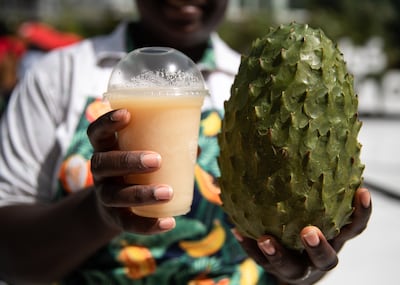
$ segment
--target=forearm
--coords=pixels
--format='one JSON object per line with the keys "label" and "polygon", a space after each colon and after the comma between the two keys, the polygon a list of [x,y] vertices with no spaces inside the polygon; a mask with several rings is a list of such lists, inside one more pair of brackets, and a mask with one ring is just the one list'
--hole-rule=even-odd
{"label": "forearm", "polygon": [[65,199],[55,204],[47,206],[39,205],[22,205],[8,206],[0,209],[0,227],[2,231],[0,238],[0,277],[10,281],[46,282],[54,281],[63,277],[84,261],[98,249],[119,233],[118,229],[112,226],[103,219],[96,202],[96,198],[92,190],[84,190]]}

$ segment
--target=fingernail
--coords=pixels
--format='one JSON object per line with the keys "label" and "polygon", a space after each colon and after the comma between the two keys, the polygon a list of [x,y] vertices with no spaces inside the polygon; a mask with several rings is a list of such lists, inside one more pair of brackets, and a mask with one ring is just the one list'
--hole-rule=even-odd
{"label": "fingernail", "polygon": [[116,122],[121,120],[123,116],[127,113],[127,110],[125,109],[121,109],[117,110],[111,114],[110,119],[111,121],[115,121]]}
{"label": "fingernail", "polygon": [[361,195],[360,199],[361,203],[364,208],[368,208],[370,207],[371,199],[370,193],[366,190],[362,192]]}
{"label": "fingernail", "polygon": [[238,232],[236,228],[232,228],[231,231],[236,240],[240,242],[243,242],[243,236]]}
{"label": "fingernail", "polygon": [[163,230],[168,230],[174,228],[176,224],[175,219],[171,217],[167,217],[169,218],[160,218],[159,223],[159,228]]}
{"label": "fingernail", "polygon": [[168,200],[172,198],[173,192],[171,187],[163,185],[164,186],[160,186],[156,188],[155,188],[154,192],[154,196],[156,200]]}
{"label": "fingernail", "polygon": [[319,245],[320,241],[318,234],[315,230],[311,229],[312,230],[306,231],[308,232],[303,235],[303,238],[310,247],[315,247]]}
{"label": "fingernail", "polygon": [[156,168],[160,166],[161,161],[161,157],[159,154],[155,153],[143,153],[141,157],[141,161],[144,166],[148,168]]}
{"label": "fingernail", "polygon": [[265,254],[270,255],[270,256],[275,255],[276,251],[276,250],[273,244],[272,243],[271,239],[265,239],[267,240],[263,240],[258,243],[260,248]]}

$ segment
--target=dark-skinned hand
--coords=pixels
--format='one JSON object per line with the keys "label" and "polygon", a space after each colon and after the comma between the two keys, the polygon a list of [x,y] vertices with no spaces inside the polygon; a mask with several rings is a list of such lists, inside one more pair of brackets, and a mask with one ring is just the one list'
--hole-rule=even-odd
{"label": "dark-skinned hand", "polygon": [[[144,234],[153,234],[168,231],[175,227],[175,218],[147,218],[136,215],[129,210],[129,208],[141,205],[164,203],[172,198],[172,191],[168,185],[127,185],[122,178],[126,175],[136,173],[146,173],[157,170],[161,164],[161,157],[157,153],[143,150],[133,151],[119,151],[117,141],[116,132],[126,127],[130,119],[130,114],[125,109],[108,112],[96,120],[88,127],[88,135],[94,150],[91,166],[95,184],[95,191],[105,220],[109,221],[110,225],[122,231],[127,231]],[[247,253],[268,272],[272,274],[283,284],[312,284],[323,277],[326,273],[337,265],[338,261],[337,254],[346,241],[360,234],[366,227],[372,210],[370,194],[366,188],[360,188],[356,193],[354,200],[354,212],[352,216],[352,223],[342,228],[340,234],[332,240],[328,241],[317,227],[311,226],[306,227],[299,233],[306,249],[302,254],[285,248],[272,236],[266,235],[256,240],[244,237],[234,229],[233,232],[240,243]]]}
{"label": "dark-skinned hand", "polygon": [[129,151],[122,151],[118,149],[116,133],[128,125],[131,116],[127,110],[123,109],[109,112],[101,116],[88,127],[87,133],[94,150],[91,160],[91,169],[94,180],[94,190],[97,196],[98,205],[103,216],[104,220],[108,221],[111,228],[121,231],[126,231],[143,234],[154,234],[170,230],[175,227],[175,220],[173,217],[161,218],[147,218],[136,215],[129,209],[136,206],[163,203],[169,201],[172,197],[172,189],[167,185],[130,185],[125,183],[123,177],[130,174],[148,173],[159,169],[161,162],[161,158],[159,154],[154,152],[145,150]]}
{"label": "dark-skinned hand", "polygon": [[361,188],[356,191],[353,203],[354,205],[354,211],[352,217],[352,222],[342,228],[340,234],[332,240],[328,241],[317,227],[313,226],[306,227],[301,231],[300,236],[305,248],[301,254],[283,247],[274,236],[266,235],[261,237],[257,240],[245,237],[239,233],[236,229],[232,230],[237,239],[248,254],[268,272],[274,275],[280,282],[280,284],[313,284],[324,276],[327,272],[335,267],[338,262],[337,254],[347,240],[349,240],[360,234],[366,227],[372,210],[370,193],[366,188]]}

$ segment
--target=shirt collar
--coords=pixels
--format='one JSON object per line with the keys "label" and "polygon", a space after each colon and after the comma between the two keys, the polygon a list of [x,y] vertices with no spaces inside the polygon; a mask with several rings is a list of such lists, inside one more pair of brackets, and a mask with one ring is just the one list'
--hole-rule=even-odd
{"label": "shirt collar", "polygon": [[96,62],[99,67],[112,67],[123,57],[127,54],[126,52],[125,43],[127,26],[127,22],[121,22],[116,28],[110,35],[105,36],[97,37],[93,39],[94,44],[93,45],[95,53]]}
{"label": "shirt collar", "polygon": [[[111,33],[106,41],[95,50],[97,65],[101,67],[113,67],[121,58],[127,54],[127,50],[132,50],[134,47],[128,36],[128,22],[123,22],[118,25],[116,29]],[[226,52],[224,49],[224,44],[217,34],[213,33],[210,38],[208,46],[201,60],[197,64],[199,69],[204,73],[211,73],[216,71],[234,75],[237,71],[237,65],[225,60],[217,60],[217,52],[219,57],[225,57]],[[234,56],[235,60],[239,57]]]}

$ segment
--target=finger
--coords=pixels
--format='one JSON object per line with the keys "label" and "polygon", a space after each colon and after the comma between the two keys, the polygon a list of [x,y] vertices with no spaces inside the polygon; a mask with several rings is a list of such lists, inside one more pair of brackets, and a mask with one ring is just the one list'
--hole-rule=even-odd
{"label": "finger", "polygon": [[107,152],[98,152],[93,154],[91,160],[91,171],[95,180],[100,180],[104,178],[132,174],[146,173],[158,169],[161,165],[161,156],[157,153],[149,151],[109,151]]}
{"label": "finger", "polygon": [[142,217],[135,214],[126,208],[119,209],[119,217],[122,228],[126,231],[138,234],[142,234],[147,235],[160,233],[172,230],[176,226],[176,222],[173,217],[159,218],[152,218]]}
{"label": "finger", "polygon": [[159,203],[168,201],[172,199],[173,195],[173,191],[171,187],[167,185],[162,184],[158,185],[137,185],[121,188],[117,188],[116,184],[101,184],[98,188],[98,194],[101,201],[105,206],[110,207],[131,207],[140,206]]}
{"label": "finger", "polygon": [[295,279],[305,274],[303,273],[307,270],[308,262],[302,262],[299,254],[289,251],[276,241],[275,237],[267,235],[262,237],[257,241],[253,239],[242,236],[235,228],[232,232],[243,248],[255,261],[267,271],[277,276],[282,279]]}
{"label": "finger", "polygon": [[372,205],[370,192],[365,188],[361,188],[356,191],[354,198],[354,211],[351,218],[351,223],[345,226],[341,229],[340,233],[332,242],[333,247],[338,251],[343,245],[346,241],[358,235],[363,232],[366,228],[372,212]]}
{"label": "finger", "polygon": [[302,256],[298,253],[290,250],[286,248],[280,243],[272,236],[265,235],[258,240],[258,247],[263,253],[265,257],[274,269],[276,275],[287,280],[293,280],[302,277],[307,269],[308,265],[307,260],[303,260]]}
{"label": "finger", "polygon": [[237,229],[233,228],[231,231],[234,236],[236,239],[241,245],[248,255],[251,256],[254,261],[266,269],[272,269],[272,267],[268,261],[262,253],[258,247],[257,242],[256,240],[249,238],[245,237],[239,233]]}
{"label": "finger", "polygon": [[129,122],[130,118],[130,113],[125,109],[121,109],[117,110],[111,111],[103,115],[89,125],[87,132],[90,141],[94,149],[94,152],[102,151],[106,151],[116,149],[117,143],[116,132],[126,127]]}
{"label": "finger", "polygon": [[354,201],[354,211],[352,215],[352,223],[347,226],[342,233],[342,235],[349,239],[358,235],[366,229],[370,216],[372,211],[371,198],[369,191],[365,188],[361,188],[356,191]]}
{"label": "finger", "polygon": [[314,267],[322,271],[327,271],[335,267],[338,263],[338,259],[337,254],[330,244],[326,239],[321,231],[316,227],[312,226],[308,226],[303,229],[300,234],[307,253],[310,260]]}

